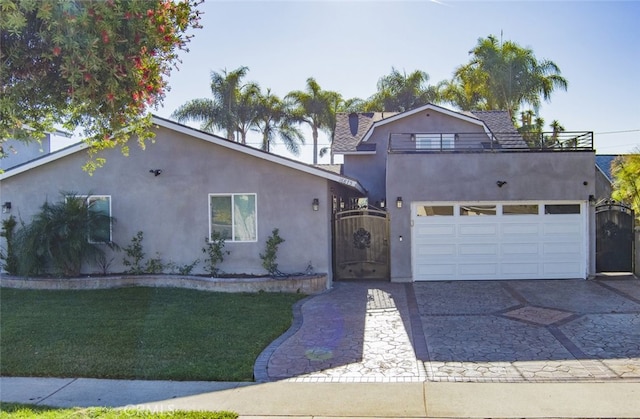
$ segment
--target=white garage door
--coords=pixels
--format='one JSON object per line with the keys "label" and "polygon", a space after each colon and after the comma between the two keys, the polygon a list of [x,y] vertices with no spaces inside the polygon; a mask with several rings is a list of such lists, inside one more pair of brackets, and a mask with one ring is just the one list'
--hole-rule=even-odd
{"label": "white garage door", "polygon": [[586,278],[587,223],[586,222],[586,202],[543,202],[459,203],[420,202],[412,204],[412,261],[413,277],[415,281],[434,280],[551,279]]}

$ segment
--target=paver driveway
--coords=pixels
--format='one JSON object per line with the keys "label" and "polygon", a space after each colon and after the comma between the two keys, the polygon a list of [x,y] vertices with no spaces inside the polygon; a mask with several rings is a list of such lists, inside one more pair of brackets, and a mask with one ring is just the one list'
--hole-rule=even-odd
{"label": "paver driveway", "polygon": [[611,380],[640,381],[640,279],[608,279],[602,280],[465,281],[404,284],[380,282],[338,282],[331,291],[303,300],[297,309],[293,328],[267,348],[256,362],[255,373],[257,381],[291,380],[295,381],[370,382],[421,381],[596,381]]}

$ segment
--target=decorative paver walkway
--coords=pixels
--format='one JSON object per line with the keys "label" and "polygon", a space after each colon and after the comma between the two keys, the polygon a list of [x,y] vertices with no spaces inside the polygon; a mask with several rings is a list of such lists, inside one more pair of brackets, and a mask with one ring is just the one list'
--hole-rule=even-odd
{"label": "decorative paver walkway", "polygon": [[405,284],[382,282],[336,282],[334,290],[300,301],[293,328],[266,349],[259,358],[255,369],[256,381],[286,380],[300,382],[357,382],[463,381],[479,382],[598,381],[613,380],[640,381],[640,279],[613,280],[595,280],[432,282]]}

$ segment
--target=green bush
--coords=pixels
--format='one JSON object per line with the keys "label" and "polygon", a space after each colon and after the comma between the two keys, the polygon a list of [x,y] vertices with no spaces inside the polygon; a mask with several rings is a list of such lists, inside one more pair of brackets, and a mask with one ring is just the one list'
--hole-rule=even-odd
{"label": "green bush", "polygon": [[210,239],[205,238],[205,247],[202,248],[202,252],[209,256],[204,260],[205,266],[205,271],[213,277],[217,277],[220,273],[219,264],[223,262],[225,254],[229,255],[231,252],[223,250],[225,245],[225,239],[221,233],[213,231]]}
{"label": "green bush", "polygon": [[3,261],[1,267],[8,273],[14,275],[18,273],[18,261],[15,253],[14,242],[15,229],[17,225],[17,221],[12,214],[10,217],[2,221],[2,228],[0,232],[0,237],[4,237],[6,242],[6,246],[5,250],[0,250],[0,260]]}
{"label": "green bush", "polygon": [[25,276],[49,273],[65,276],[79,276],[83,263],[94,262],[104,256],[104,249],[99,245],[105,245],[113,249],[117,249],[117,245],[112,242],[98,243],[90,242],[89,233],[99,236],[116,220],[101,212],[92,209],[93,204],[88,202],[85,198],[72,193],[62,193],[62,198],[59,202],[53,203],[45,202],[30,223],[22,225],[15,235],[14,242],[18,274]]}
{"label": "green bush", "polygon": [[273,276],[281,274],[278,269],[278,264],[276,263],[277,257],[278,248],[279,244],[283,243],[285,240],[279,236],[279,229],[275,228],[272,232],[271,236],[267,239],[265,253],[259,255],[262,260],[262,266],[267,270],[269,274]]}

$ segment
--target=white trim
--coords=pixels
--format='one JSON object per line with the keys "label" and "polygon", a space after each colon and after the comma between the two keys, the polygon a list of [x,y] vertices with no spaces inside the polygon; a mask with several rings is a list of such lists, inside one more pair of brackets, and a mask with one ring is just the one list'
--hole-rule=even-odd
{"label": "white trim", "polygon": [[[367,193],[358,181],[335,173],[277,155],[268,153],[251,147],[230,141],[226,139],[155,116],[152,119],[154,125],[187,135],[214,144],[255,157],[332,181],[342,184],[357,190],[363,194]],[[88,149],[89,146],[85,143],[80,143],[60,150],[14,168],[9,169],[0,175],[0,181],[80,151]]]}
{"label": "white trim", "polygon": [[431,104],[428,104],[412,110],[397,114],[387,118],[374,122],[370,127],[365,135],[360,141],[359,143],[368,141],[376,127],[384,125],[427,110],[431,110],[469,122],[473,123],[482,127],[487,135],[491,137],[491,132],[486,124],[481,120],[476,117],[472,117],[446,108]]}
{"label": "white trim", "polygon": [[7,169],[4,173],[0,173],[0,180],[3,180],[13,176],[57,160],[75,153],[88,149],[88,145],[84,143],[79,143],[48,154],[44,156],[18,166],[13,168]]}

